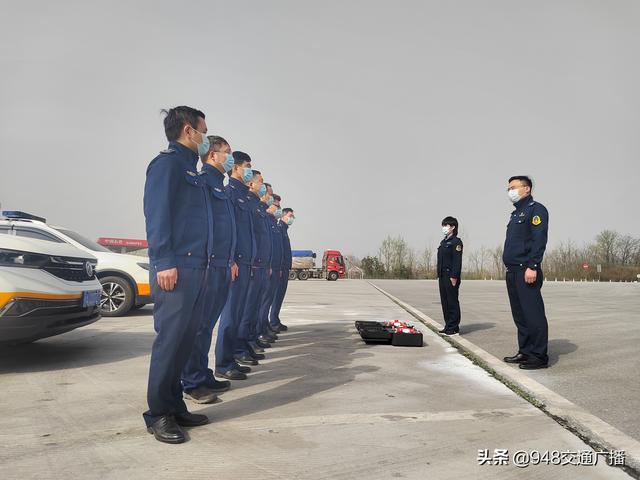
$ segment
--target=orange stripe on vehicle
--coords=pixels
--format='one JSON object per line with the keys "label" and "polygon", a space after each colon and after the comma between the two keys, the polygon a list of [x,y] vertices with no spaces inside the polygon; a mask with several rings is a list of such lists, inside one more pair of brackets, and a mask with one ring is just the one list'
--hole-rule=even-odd
{"label": "orange stripe on vehicle", "polygon": [[82,294],[50,294],[34,292],[0,292],[0,308],[2,308],[10,301],[15,298],[30,298],[48,300],[65,300],[76,299],[81,298]]}
{"label": "orange stripe on vehicle", "polygon": [[138,291],[138,295],[143,296],[150,296],[151,292],[151,289],[150,284],[142,284],[138,283],[137,286]]}

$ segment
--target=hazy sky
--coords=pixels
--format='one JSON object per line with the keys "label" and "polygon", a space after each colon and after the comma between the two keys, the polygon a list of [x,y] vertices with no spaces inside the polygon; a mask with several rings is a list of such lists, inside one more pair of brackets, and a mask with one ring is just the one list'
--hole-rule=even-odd
{"label": "hazy sky", "polygon": [[440,241],[440,221],[446,215],[458,216],[467,248],[502,243],[511,206],[504,191],[509,175],[530,173],[536,182],[535,197],[550,209],[550,243],[565,239],[588,240],[605,227],[640,236],[637,183],[640,179],[640,4],[636,1],[304,1],[87,1],[37,2],[0,0],[0,200],[3,208],[27,210],[92,237],[113,236],[144,238],[142,195],[147,164],[166,144],[159,109],[184,104],[204,110],[210,132],[226,137],[235,149],[248,152],[263,175],[297,212],[297,222],[290,231],[294,248],[321,250],[332,248],[359,255],[375,253],[386,234],[402,234],[416,249]]}

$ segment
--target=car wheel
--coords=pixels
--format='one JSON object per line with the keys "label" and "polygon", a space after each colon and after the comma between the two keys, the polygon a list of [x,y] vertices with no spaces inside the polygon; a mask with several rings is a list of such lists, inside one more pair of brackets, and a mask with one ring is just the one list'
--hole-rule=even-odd
{"label": "car wheel", "polygon": [[327,280],[331,281],[335,281],[337,280],[339,276],[338,272],[334,271],[331,271],[328,273]]}
{"label": "car wheel", "polygon": [[288,275],[288,280],[295,280],[297,278],[297,274],[296,271],[291,270]]}
{"label": "car wheel", "polygon": [[303,270],[298,273],[298,279],[301,280],[307,280],[309,277],[309,273],[306,271]]}
{"label": "car wheel", "polygon": [[124,278],[115,276],[107,276],[100,279],[103,289],[100,302],[100,309],[102,316],[109,317],[121,316],[128,312],[131,308],[133,304],[134,298],[133,290],[130,284]]}

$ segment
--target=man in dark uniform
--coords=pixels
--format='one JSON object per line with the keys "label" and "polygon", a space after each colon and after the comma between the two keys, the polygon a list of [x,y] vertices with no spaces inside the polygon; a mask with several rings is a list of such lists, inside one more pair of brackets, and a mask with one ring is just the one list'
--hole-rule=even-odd
{"label": "man in dark uniform", "polygon": [[535,201],[531,195],[532,181],[528,176],[514,176],[509,179],[508,194],[515,207],[508,223],[503,255],[503,262],[507,268],[506,283],[513,317],[518,333],[518,351],[516,355],[503,358],[506,363],[519,363],[521,369],[536,369],[548,367],[547,345],[548,341],[548,327],[541,290],[543,282],[542,262],[547,243],[549,218],[547,209],[541,204]]}
{"label": "man in dark uniform", "polygon": [[281,229],[275,217],[276,212],[279,208],[275,202],[275,195],[272,195],[273,203],[267,207],[269,232],[272,244],[272,253],[270,263],[271,276],[263,293],[259,309],[258,322],[258,333],[266,339],[271,337],[277,333],[270,328],[269,319],[269,313],[275,293],[282,276],[282,265],[283,245]]}
{"label": "man in dark uniform", "polygon": [[144,190],[144,210],[149,247],[151,292],[154,303],[153,313],[156,335],[151,354],[147,399],[149,408],[143,415],[148,430],[157,440],[168,443],[182,443],[186,439],[180,426],[195,426],[209,423],[206,416],[189,413],[183,400],[180,376],[192,350],[200,320],[207,307],[209,264],[213,241],[211,231],[213,224],[205,174],[199,174],[196,170],[198,156],[208,153],[209,145],[204,113],[189,107],[181,106],[165,111],[164,127],[169,146],[148,165]]}
{"label": "man in dark uniform", "polygon": [[[245,351],[243,338],[240,331],[242,317],[246,303],[246,299],[252,275],[252,262],[256,255],[256,244],[254,232],[251,196],[248,185],[252,178],[251,159],[249,155],[240,151],[233,151],[234,163],[226,189],[229,194],[234,207],[237,242],[235,252],[235,263],[238,269],[237,277],[231,285],[229,298],[222,312],[216,343],[216,375],[232,380],[246,380],[251,367],[238,365],[234,357],[239,342],[243,350]],[[258,360],[265,357],[253,352]]]}
{"label": "man in dark uniform", "polygon": [[[230,389],[230,381],[217,381],[208,365],[213,329],[227,301],[230,284],[237,276],[238,268],[234,261],[234,254],[236,239],[235,218],[229,192],[223,186],[224,175],[233,167],[234,161],[229,143],[223,138],[218,136],[209,136],[210,150],[206,155],[201,156],[210,198],[211,211],[213,216],[213,248],[209,263],[208,287],[209,307],[202,317],[191,355],[183,371],[182,382],[185,397],[197,403],[213,403],[217,398],[216,393]],[[220,325],[219,331],[224,330],[224,326]]]}
{"label": "man in dark uniform", "polygon": [[461,282],[461,276],[463,245],[461,239],[457,237],[458,231],[458,221],[454,217],[448,216],[442,220],[442,229],[444,237],[438,248],[437,259],[437,271],[439,282],[439,287],[441,302],[445,324],[444,328],[439,333],[449,336],[458,334],[461,316],[459,300],[459,290]]}
{"label": "man in dark uniform", "polygon": [[285,207],[282,211],[282,215],[278,222],[281,232],[283,244],[282,267],[282,274],[275,292],[273,302],[270,313],[269,321],[272,330],[278,332],[283,331],[287,331],[288,327],[281,322],[279,315],[286,293],[288,285],[288,277],[292,262],[291,247],[290,239],[288,233],[288,229],[293,223],[295,217],[293,209]]}
{"label": "man in dark uniform", "polygon": [[256,353],[251,344],[257,339],[256,327],[258,308],[258,304],[265,281],[267,273],[265,268],[271,255],[271,244],[264,218],[265,214],[260,199],[266,195],[266,187],[264,186],[261,172],[253,169],[253,176],[249,184],[249,192],[248,196],[256,245],[256,253],[252,260],[251,271],[247,293],[240,323],[236,345],[235,358],[240,365],[247,366],[259,365],[252,352]]}

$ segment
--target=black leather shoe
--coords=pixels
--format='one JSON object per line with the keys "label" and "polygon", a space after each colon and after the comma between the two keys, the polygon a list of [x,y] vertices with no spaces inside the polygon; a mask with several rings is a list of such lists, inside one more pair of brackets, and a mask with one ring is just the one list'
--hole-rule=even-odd
{"label": "black leather shoe", "polygon": [[281,332],[283,331],[287,331],[288,329],[289,328],[285,325],[281,323],[278,326],[278,327]]}
{"label": "black leather shoe", "polygon": [[271,347],[270,343],[257,339],[255,343],[260,347],[264,349],[269,348]]}
{"label": "black leather shoe", "polygon": [[548,368],[548,361],[543,361],[536,359],[530,359],[530,360],[520,363],[519,368],[521,369],[528,370],[543,369]]}
{"label": "black leather shoe", "polygon": [[234,369],[242,373],[246,374],[251,372],[251,367],[245,366],[243,366],[236,362],[235,365]]}
{"label": "black leather shoe", "polygon": [[281,331],[278,325],[273,325],[269,324],[268,329],[269,331],[275,333],[273,334],[277,334]]}
{"label": "black leather shoe", "polygon": [[250,351],[249,353],[251,357],[255,360],[263,360],[266,358],[264,354],[253,352]]}
{"label": "black leather shoe", "polygon": [[251,343],[250,346],[254,352],[255,353],[264,353],[264,348],[263,348],[259,346],[255,343]]}
{"label": "black leather shoe", "polygon": [[234,369],[224,372],[216,371],[216,375],[220,377],[226,378],[230,380],[243,380],[247,379],[247,378],[246,374]]}
{"label": "black leather shoe", "polygon": [[452,336],[460,334],[458,329],[453,329],[455,330],[446,330],[442,333],[446,336]]}
{"label": "black leather shoe", "polygon": [[184,433],[172,415],[166,415],[157,420],[157,421],[147,428],[147,431],[153,435],[158,441],[166,443],[175,444],[183,443],[186,439]]}
{"label": "black leather shoe", "polygon": [[193,427],[205,425],[209,423],[209,419],[206,415],[190,413],[191,412],[184,412],[179,414],[175,414],[175,419],[177,424],[184,427]]}
{"label": "black leather shoe", "polygon": [[444,328],[440,330],[439,329],[438,333],[443,334],[446,332],[446,328]]}
{"label": "black leather shoe", "polygon": [[209,382],[206,383],[205,386],[215,393],[221,393],[229,390],[231,386],[230,382],[226,380],[222,381],[216,380],[214,377],[213,381]]}
{"label": "black leather shoe", "polygon": [[[191,390],[184,390],[184,397],[196,403],[203,404],[207,404],[214,403],[217,399],[217,395],[210,389],[207,386],[201,385],[196,388]],[[178,420],[177,414],[175,419]]]}
{"label": "black leather shoe", "polygon": [[277,338],[275,338],[269,335],[261,334],[258,338],[259,341],[269,343],[273,343],[275,342]]}
{"label": "black leather shoe", "polygon": [[258,361],[254,359],[248,354],[244,354],[244,355],[236,357],[235,358],[236,362],[240,364],[241,365],[249,365],[253,366],[258,365]]}
{"label": "black leather shoe", "polygon": [[529,357],[519,352],[515,355],[510,357],[504,357],[503,361],[504,360],[507,363],[522,363],[527,361]]}

